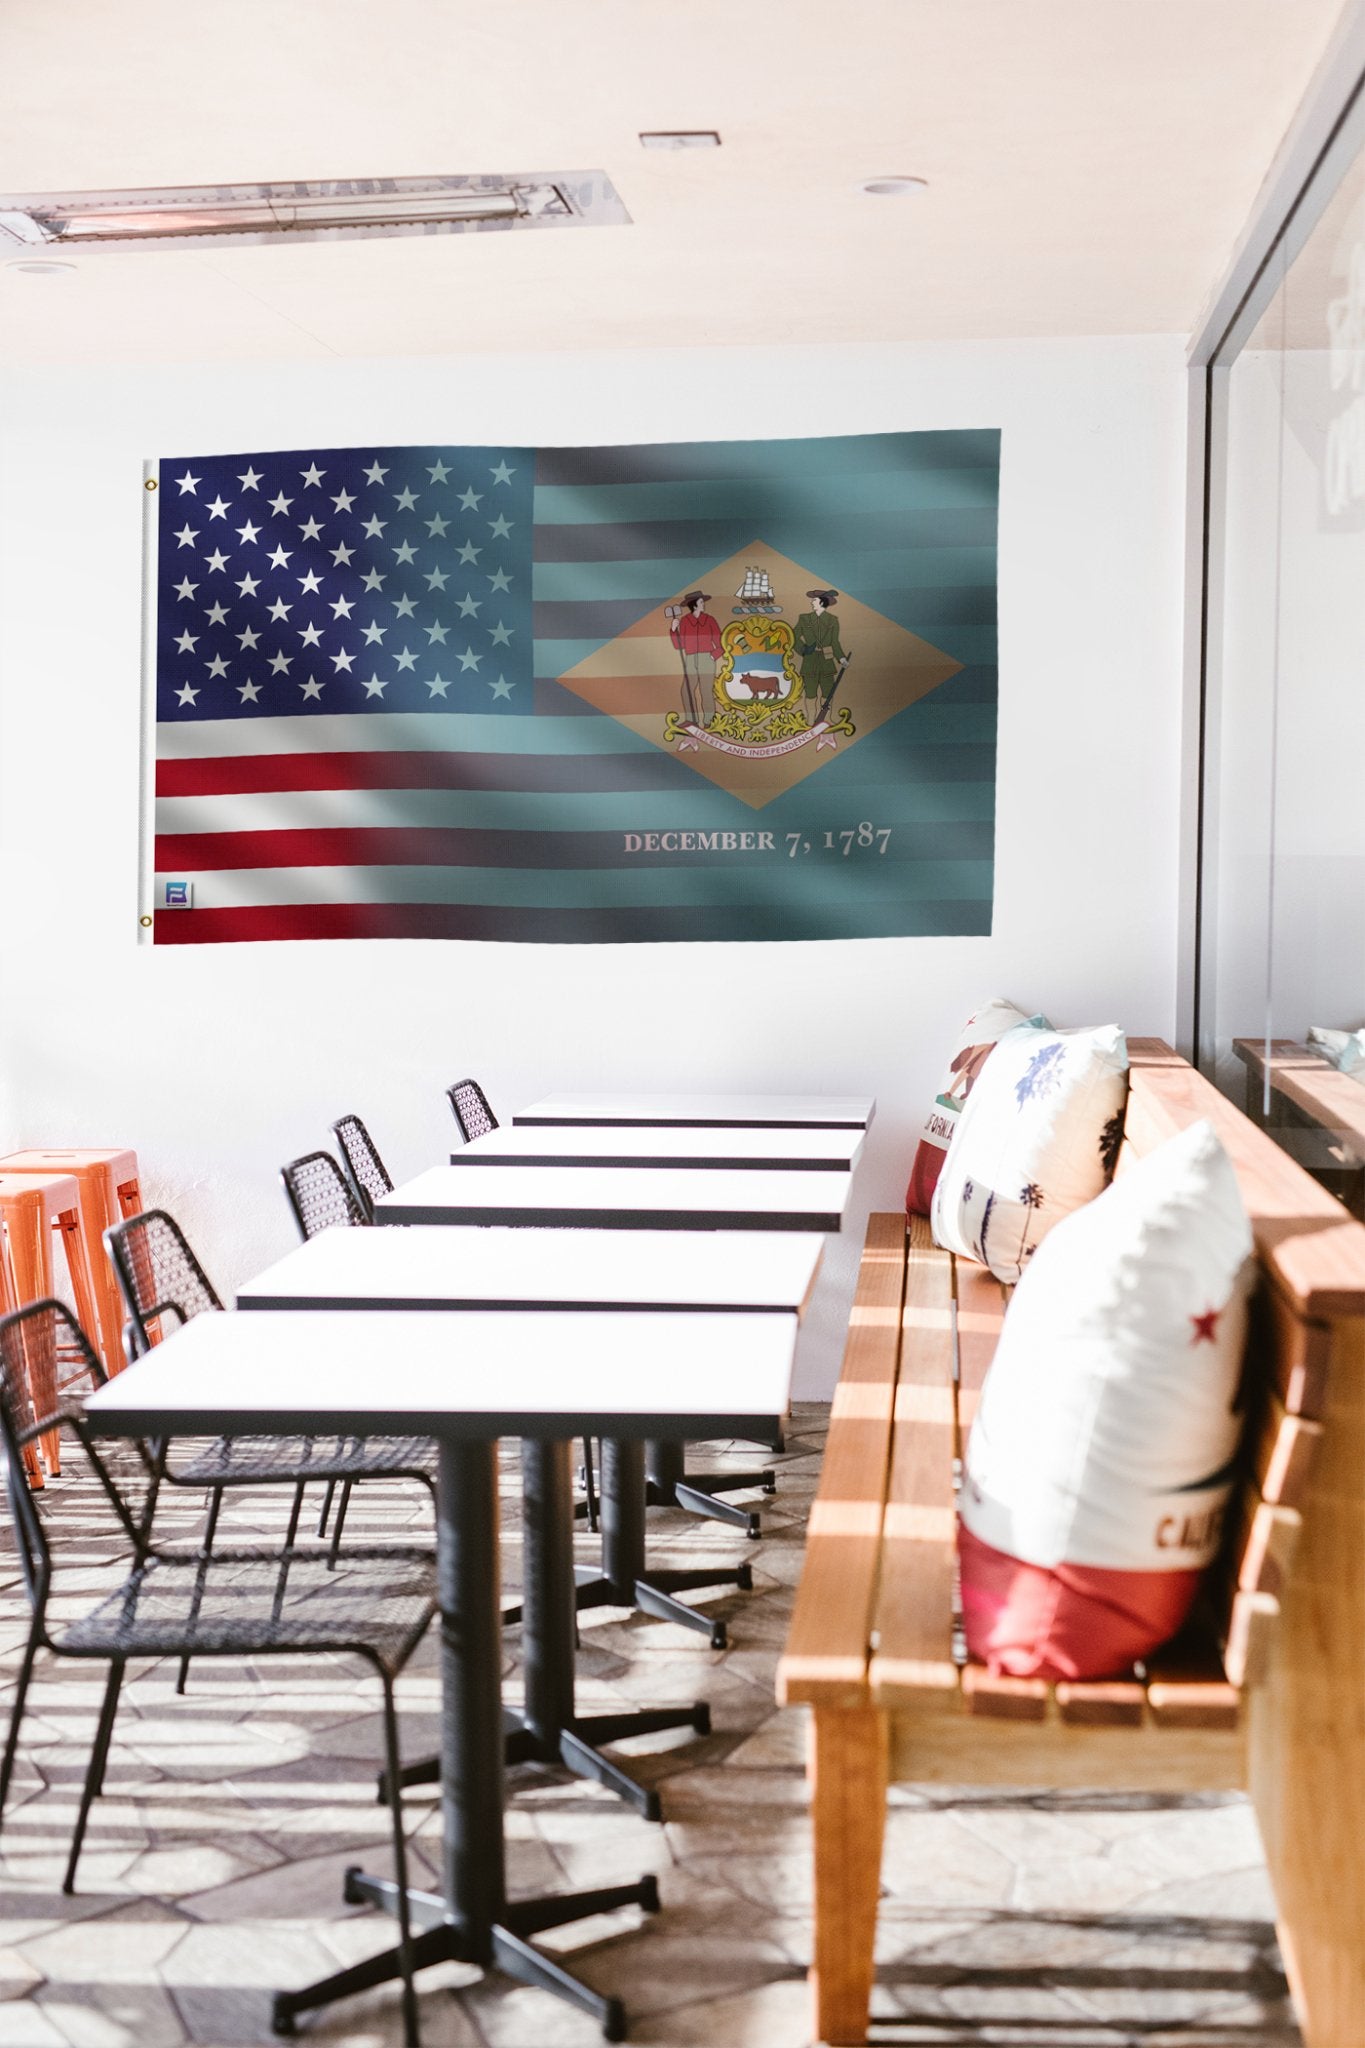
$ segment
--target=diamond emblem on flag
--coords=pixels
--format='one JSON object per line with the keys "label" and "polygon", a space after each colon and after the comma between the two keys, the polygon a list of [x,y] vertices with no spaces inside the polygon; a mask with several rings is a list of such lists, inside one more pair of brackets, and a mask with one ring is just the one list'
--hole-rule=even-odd
{"label": "diamond emblem on flag", "polygon": [[[963,664],[861,601],[850,591],[831,591],[826,578],[757,540],[712,567],[557,678],[562,686],[752,807],[759,810],[896,716],[957,672]],[[699,622],[694,627],[669,615],[686,610]],[[706,644],[718,650],[714,656],[690,654]]]}

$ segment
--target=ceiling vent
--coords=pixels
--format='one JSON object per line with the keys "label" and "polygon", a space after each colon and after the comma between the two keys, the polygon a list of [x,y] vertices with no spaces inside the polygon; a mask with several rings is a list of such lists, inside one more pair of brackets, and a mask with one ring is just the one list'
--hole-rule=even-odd
{"label": "ceiling vent", "polygon": [[319,240],[349,240],[630,223],[630,217],[604,171],[346,180],[0,197],[0,258],[64,250],[146,247],[177,249]]}

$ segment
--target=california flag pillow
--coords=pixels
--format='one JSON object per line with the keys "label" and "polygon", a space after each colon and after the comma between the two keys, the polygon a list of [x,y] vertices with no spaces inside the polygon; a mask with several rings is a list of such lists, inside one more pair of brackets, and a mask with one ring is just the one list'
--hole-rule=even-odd
{"label": "california flag pillow", "polygon": [[959,1512],[964,1619],[970,1655],[1012,1675],[1085,1678],[1113,1675],[1177,1632],[1218,1549],[1243,1420],[1237,1406],[1252,1266],[1252,1235],[1232,1166],[1208,1121],[1201,1121],[1137,1163],[1105,1192],[1064,1220],[1039,1249],[1010,1303],[968,1446]]}
{"label": "california flag pillow", "polygon": [[928,1215],[941,1166],[967,1095],[1000,1036],[1024,1022],[1046,1027],[1046,1019],[1039,1015],[1029,1018],[1006,999],[994,998],[973,1013],[959,1035],[932,1109],[928,1113],[914,1158],[906,1194],[906,1212]]}
{"label": "california flag pillow", "polygon": [[1118,1026],[1059,1032],[1025,1023],[1002,1036],[986,1061],[964,1106],[935,1188],[930,1214],[936,1243],[985,1264],[1001,1281],[1016,1282],[1041,1240],[1062,1217],[1099,1194],[1111,1178],[1121,1139],[1128,1084],[1126,1036]]}

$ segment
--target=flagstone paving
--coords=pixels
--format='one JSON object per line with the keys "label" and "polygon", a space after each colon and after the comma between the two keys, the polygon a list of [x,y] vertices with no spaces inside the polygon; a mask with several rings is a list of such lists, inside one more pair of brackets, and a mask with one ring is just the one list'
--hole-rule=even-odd
{"label": "flagstone paving", "polygon": [[[0,1855],[0,2048],[232,2048],[269,2041],[269,1996],[389,1945],[392,1923],[340,1901],[346,1864],[386,1868],[388,1819],[373,1797],[379,1734],[375,1683],[357,1660],[198,1662],[180,1699],[170,1663],[137,1671],[126,1684],[103,1797],[95,1807],[74,1899],[59,1888],[104,1668],[46,1661],[36,1679]],[[669,1734],[627,1746],[638,1774],[661,1788],[666,1822],[651,1828],[601,1790],[546,1768],[509,1774],[508,1865],[512,1893],[602,1885],[657,1871],[664,1910],[648,1918],[631,1909],[544,1937],[587,1980],[626,1999],[633,2040],[650,2048],[801,2048],[807,2041],[811,1886],[800,1714],[778,1711],[772,1693],[828,1411],[799,1410],[760,1545],[675,1512],[650,1517],[657,1562],[752,1560],[755,1589],[709,1600],[729,1621],[734,1646],[721,1654],[671,1625],[603,1609],[583,1617],[579,1696],[583,1709],[705,1696],[713,1705],[713,1735]],[[894,1788],[890,1796],[873,2041],[908,2044],[1029,2044],[1029,2048],[1293,2048],[1299,2043],[1275,1947],[1271,1898],[1249,1809],[1241,1798]],[[586,2017],[543,1995],[451,1965],[422,1975],[421,2020],[428,2048],[586,2048],[600,2038]],[[300,2037],[355,2048],[397,2048],[397,1997],[383,1990],[301,2023]],[[104,1576],[91,1486],[74,1468],[47,1495],[54,1523],[78,1545],[90,1591]],[[347,1537],[407,1534],[430,1520],[421,1494],[368,1485],[355,1496]],[[398,1686],[405,1756],[434,1746],[439,1700],[431,1639]],[[13,1686],[27,1616],[8,1522],[0,1552],[0,1711]],[[286,1503],[265,1493],[232,1501],[223,1539],[278,1531]],[[412,1795],[407,1808],[416,1865],[431,1880],[440,1843],[435,1799]],[[508,1451],[504,1509],[508,1585],[517,1565],[515,1456]],[[200,1504],[188,1494],[164,1504],[166,1534],[193,1536]],[[752,1462],[744,1447],[712,1447],[696,1463]],[[507,1694],[518,1689],[518,1634],[506,1636]]]}

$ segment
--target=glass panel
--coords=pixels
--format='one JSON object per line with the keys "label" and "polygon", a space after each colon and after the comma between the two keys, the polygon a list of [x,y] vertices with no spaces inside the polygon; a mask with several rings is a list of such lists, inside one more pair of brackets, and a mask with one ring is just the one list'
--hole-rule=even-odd
{"label": "glass panel", "polygon": [[1365,764],[1365,158],[1350,168],[1312,232],[1275,281],[1274,296],[1224,380],[1221,635],[1208,739],[1206,917],[1211,929],[1203,982],[1205,1062],[1226,1091],[1242,1099],[1283,1144],[1360,1214],[1365,1183],[1365,1035],[1360,1039],[1360,1075],[1347,1086],[1331,1056],[1351,1066],[1355,1033],[1365,1026],[1365,810],[1354,782]]}

